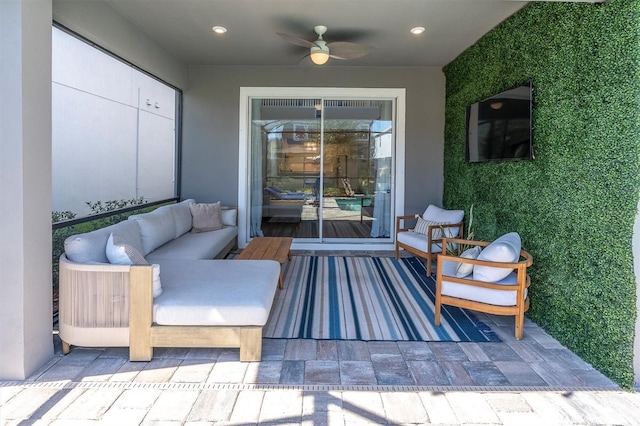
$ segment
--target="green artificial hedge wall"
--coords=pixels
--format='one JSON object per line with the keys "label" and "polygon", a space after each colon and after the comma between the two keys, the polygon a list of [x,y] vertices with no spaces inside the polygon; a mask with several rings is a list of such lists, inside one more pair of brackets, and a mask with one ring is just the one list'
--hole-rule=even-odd
{"label": "green artificial hedge wall", "polygon": [[[633,386],[633,344],[636,315],[636,286],[633,266],[632,237],[640,190],[640,0],[614,0],[604,4],[544,2],[531,3],[499,25],[443,69],[446,76],[445,172],[444,205],[450,208],[474,208],[475,239],[490,240],[506,232],[516,231],[522,236],[523,248],[533,254],[530,318],[593,366],[624,387]],[[527,81],[534,84],[533,141],[536,160],[477,163],[465,162],[466,106]]]}

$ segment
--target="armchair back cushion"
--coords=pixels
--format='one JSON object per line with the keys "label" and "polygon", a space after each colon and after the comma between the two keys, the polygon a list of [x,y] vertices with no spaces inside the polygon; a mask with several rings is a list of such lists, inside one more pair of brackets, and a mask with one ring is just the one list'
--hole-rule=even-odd
{"label": "armchair back cushion", "polygon": [[[423,219],[427,221],[439,223],[453,224],[462,222],[464,218],[464,210],[446,210],[434,205],[429,205],[423,214]],[[457,237],[459,232],[458,228],[445,228],[444,233],[446,237],[451,238]]]}
{"label": "armchair back cushion", "polygon": [[[521,240],[519,234],[515,232],[511,232],[500,237],[487,246],[479,255],[476,259],[498,262],[517,262],[519,258],[521,247]],[[479,265],[475,265],[473,269],[473,280],[489,282],[497,282],[508,276],[514,270],[509,268],[493,267]]]}

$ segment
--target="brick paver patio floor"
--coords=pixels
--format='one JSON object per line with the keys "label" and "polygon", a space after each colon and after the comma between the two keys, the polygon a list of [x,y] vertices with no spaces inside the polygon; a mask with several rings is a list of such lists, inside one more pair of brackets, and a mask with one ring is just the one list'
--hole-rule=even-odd
{"label": "brick paver patio floor", "polygon": [[640,424],[640,395],[623,390],[529,321],[525,324],[525,336],[520,342],[513,338],[511,319],[481,314],[482,319],[500,335],[502,343],[395,342],[330,341],[265,339],[262,362],[240,363],[238,349],[157,349],[151,362],[129,362],[125,348],[74,348],[68,356],[61,355],[59,340],[55,336],[56,356],[36,374],[24,381],[0,382],[0,420],[2,425],[42,424],[47,425],[218,425],[273,424],[346,425],[377,424]]}

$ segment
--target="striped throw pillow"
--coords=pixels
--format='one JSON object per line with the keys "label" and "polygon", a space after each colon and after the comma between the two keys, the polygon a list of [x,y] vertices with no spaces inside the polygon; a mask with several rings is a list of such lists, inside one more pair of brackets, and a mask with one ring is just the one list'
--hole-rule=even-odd
{"label": "striped throw pillow", "polygon": [[[442,223],[425,220],[421,217],[417,217],[417,222],[413,230],[413,232],[419,233],[427,235],[429,230],[429,226],[440,225]],[[439,227],[432,230],[432,239],[438,239],[442,238],[442,229]]]}

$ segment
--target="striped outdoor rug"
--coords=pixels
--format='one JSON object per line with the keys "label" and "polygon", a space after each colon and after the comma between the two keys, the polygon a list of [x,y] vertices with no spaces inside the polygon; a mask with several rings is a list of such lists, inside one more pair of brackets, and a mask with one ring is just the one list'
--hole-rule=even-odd
{"label": "striped outdoor rug", "polygon": [[285,267],[284,290],[278,290],[270,318],[262,332],[265,338],[294,338],[381,341],[428,341],[497,342],[501,341],[488,326],[480,321],[470,312],[459,308],[442,306],[440,328],[433,325],[435,280],[426,276],[424,262],[416,258],[362,257],[337,257],[295,256]]}

